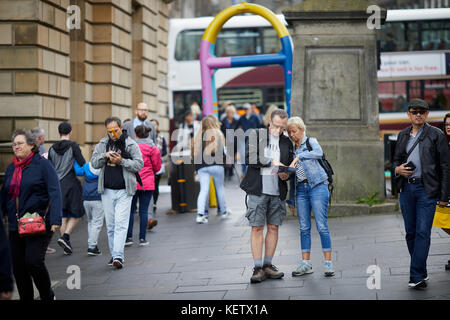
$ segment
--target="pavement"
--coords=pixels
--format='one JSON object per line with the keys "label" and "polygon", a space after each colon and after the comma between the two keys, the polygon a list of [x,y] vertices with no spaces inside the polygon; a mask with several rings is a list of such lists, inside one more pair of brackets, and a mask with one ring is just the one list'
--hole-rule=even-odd
{"label": "pavement", "polygon": [[[144,299],[177,300],[326,300],[450,299],[450,271],[445,271],[444,266],[450,258],[450,237],[440,229],[433,228],[428,263],[429,281],[427,290],[413,290],[408,288],[410,260],[406,245],[404,227],[401,214],[381,214],[361,216],[330,218],[329,223],[333,248],[332,258],[336,275],[329,278],[324,277],[320,241],[314,222],[312,232],[312,261],[315,272],[301,277],[292,277],[291,272],[297,267],[300,257],[299,225],[296,217],[290,215],[279,229],[279,240],[273,262],[286,275],[280,280],[267,280],[258,284],[250,284],[249,280],[252,274],[253,262],[250,247],[250,228],[245,218],[245,194],[235,181],[226,183],[226,201],[233,214],[223,221],[216,216],[216,209],[211,209],[209,223],[203,225],[195,224],[195,213],[175,214],[165,214],[171,207],[170,193],[161,193],[157,211],[158,226],[147,233],[148,246],[140,247],[136,244],[125,248],[125,267],[119,271],[107,265],[110,257],[104,224],[99,240],[99,247],[103,254],[95,257],[87,256],[87,218],[83,218],[71,237],[74,253],[66,257],[56,242],[58,237],[54,236],[50,246],[57,249],[56,253],[47,255],[46,262],[52,281],[57,300],[116,300],[140,300]],[[380,267],[379,288],[369,289],[367,284],[372,273],[367,273],[367,269],[373,265]],[[134,234],[137,242],[138,223],[135,223]],[[75,280],[78,273],[72,270],[79,270],[79,283]]]}

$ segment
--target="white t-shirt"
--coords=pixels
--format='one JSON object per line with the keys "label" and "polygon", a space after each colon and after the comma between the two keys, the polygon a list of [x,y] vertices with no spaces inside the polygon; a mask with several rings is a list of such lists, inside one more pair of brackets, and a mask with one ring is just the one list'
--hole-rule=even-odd
{"label": "white t-shirt", "polygon": [[[278,173],[278,167],[273,166],[266,168],[261,168],[262,182],[262,194],[272,195],[279,196],[278,178],[279,180]],[[264,156],[272,161],[275,160],[280,161],[279,136],[274,136],[270,134],[269,137],[269,144],[264,150]]]}

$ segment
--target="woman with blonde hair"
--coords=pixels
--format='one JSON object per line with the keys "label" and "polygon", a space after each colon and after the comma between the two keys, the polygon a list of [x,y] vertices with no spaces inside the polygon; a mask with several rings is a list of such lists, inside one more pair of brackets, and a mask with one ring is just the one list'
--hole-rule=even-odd
{"label": "woman with blonde hair", "polygon": [[200,224],[204,224],[208,223],[208,216],[205,212],[206,202],[209,195],[209,191],[211,176],[213,179],[218,202],[218,209],[219,215],[223,218],[227,217],[229,213],[226,208],[224,188],[224,152],[225,140],[220,128],[220,124],[215,116],[206,116],[201,123],[201,129],[195,136],[192,142],[192,148],[191,148],[195,166],[200,183],[200,192],[197,201],[197,213],[196,222]]}
{"label": "woman with blonde hair", "polygon": [[332,244],[327,221],[327,212],[330,195],[328,187],[328,175],[319,162],[323,155],[323,151],[317,139],[306,137],[306,127],[303,121],[300,117],[291,117],[287,123],[287,130],[290,138],[294,143],[295,147],[294,160],[290,166],[296,169],[295,177],[291,180],[290,197],[288,203],[291,210],[297,207],[298,218],[300,227],[301,253],[302,259],[298,268],[292,272],[292,276],[299,276],[311,273],[313,272],[312,264],[310,259],[311,255],[311,210],[313,211],[318,232],[320,236],[324,258],[323,263],[325,276],[329,277],[334,275],[333,265],[331,257],[332,253]]}

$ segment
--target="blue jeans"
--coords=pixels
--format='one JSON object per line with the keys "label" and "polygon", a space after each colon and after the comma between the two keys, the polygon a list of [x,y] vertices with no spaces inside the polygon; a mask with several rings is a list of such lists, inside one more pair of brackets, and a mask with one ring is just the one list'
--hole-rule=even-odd
{"label": "blue jeans", "polygon": [[401,191],[399,200],[405,225],[406,237],[407,246],[411,257],[410,270],[410,281],[416,283],[427,277],[427,272],[426,263],[429,251],[431,240],[430,240],[432,225],[436,207],[437,199],[428,198],[423,184],[410,184],[405,182]]}
{"label": "blue jeans", "polygon": [[210,178],[212,176],[214,182],[214,186],[216,191],[219,212],[223,213],[227,211],[226,206],[225,200],[224,185],[224,167],[220,165],[214,165],[212,166],[204,167],[198,170],[198,176],[200,183],[200,192],[198,196],[197,203],[197,213],[202,216],[205,212],[206,202],[209,196]]}
{"label": "blue jeans", "polygon": [[134,217],[134,213],[136,209],[137,205],[137,201],[139,198],[139,206],[140,226],[139,239],[146,240],[146,234],[148,219],[148,210],[152,197],[154,191],[137,190],[132,200],[130,216],[128,229],[127,238],[132,238],[133,233]]}
{"label": "blue jeans", "polygon": [[331,239],[328,227],[327,218],[327,212],[329,197],[330,197],[329,193],[328,186],[322,183],[312,188],[306,183],[298,183],[296,189],[296,203],[300,228],[300,236],[302,253],[311,252],[311,208],[314,212],[316,226],[319,233],[323,252],[331,252]]}
{"label": "blue jeans", "polygon": [[105,189],[103,194],[101,195],[105,216],[109,246],[111,255],[114,258],[120,258],[124,260],[124,249],[127,233],[132,199],[133,197],[128,195],[126,189],[117,190],[109,189]]}

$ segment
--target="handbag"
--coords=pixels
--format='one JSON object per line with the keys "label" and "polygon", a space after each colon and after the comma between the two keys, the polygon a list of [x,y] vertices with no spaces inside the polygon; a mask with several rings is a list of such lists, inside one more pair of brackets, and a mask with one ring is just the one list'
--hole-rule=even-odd
{"label": "handbag", "polygon": [[445,206],[447,207],[442,208],[437,205],[433,222],[433,226],[442,228],[446,229],[450,229],[450,206]]}
{"label": "handbag", "polygon": [[16,215],[18,223],[18,232],[20,237],[28,237],[42,235],[46,233],[46,229],[45,218],[49,210],[50,204],[47,207],[44,218],[37,213],[29,214],[19,219],[19,199],[17,196],[16,201]]}

